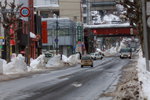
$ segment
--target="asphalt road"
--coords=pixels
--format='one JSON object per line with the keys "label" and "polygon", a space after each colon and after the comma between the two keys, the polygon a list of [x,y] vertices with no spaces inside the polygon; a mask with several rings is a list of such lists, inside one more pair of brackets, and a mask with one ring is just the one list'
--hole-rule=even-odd
{"label": "asphalt road", "polygon": [[114,58],[105,58],[102,60],[98,60],[94,61],[94,66],[93,68],[89,67],[80,68],[80,65],[74,66],[76,67],[66,68],[61,70],[53,71],[48,73],[38,74],[23,78],[9,81],[3,82],[0,83],[0,100],[107,100],[112,98],[107,98],[101,97],[101,94],[105,92],[112,91],[110,90],[115,89],[115,85],[118,81],[119,77],[120,77],[121,69],[130,62],[130,59],[121,59],[117,57],[112,57]]}

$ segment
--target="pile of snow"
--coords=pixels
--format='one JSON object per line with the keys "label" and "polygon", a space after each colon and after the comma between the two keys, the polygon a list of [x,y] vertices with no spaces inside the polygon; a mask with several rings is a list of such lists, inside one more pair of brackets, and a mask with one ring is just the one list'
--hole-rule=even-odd
{"label": "pile of snow", "polygon": [[91,14],[92,18],[93,17],[92,21],[94,25],[103,24],[114,24],[111,22],[115,21],[119,23],[117,23],[118,25],[121,20],[120,17],[113,14],[108,14],[103,17],[100,15],[98,11],[92,11]]}
{"label": "pile of snow", "polygon": [[64,55],[62,55],[62,61],[61,59],[61,55],[55,55],[54,57],[50,58],[46,65],[47,68],[52,67],[60,67],[64,66],[64,62],[67,62],[67,57]]}
{"label": "pile of snow", "polygon": [[26,63],[24,62],[25,58],[26,57],[23,57],[20,53],[19,55],[11,60],[11,62],[7,63],[4,59],[3,62],[3,74],[13,74],[24,73],[28,71]]}
{"label": "pile of snow", "polygon": [[143,96],[148,99],[145,100],[150,100],[150,94],[149,96],[150,92],[150,71],[149,73],[146,69],[146,63],[145,58],[142,57],[142,52],[140,52],[137,66],[138,67],[138,71],[139,81],[143,82],[142,83],[142,88]]}
{"label": "pile of snow", "polygon": [[98,48],[96,50],[97,52],[101,52],[105,54],[103,55],[109,56],[113,56],[120,52],[120,49],[123,48],[127,48],[128,46],[126,42],[130,41],[132,39],[130,38],[123,38],[120,43],[118,42],[116,42],[116,46],[114,47],[113,45],[111,48],[104,51],[103,51]]}
{"label": "pile of snow", "polygon": [[107,14],[109,15],[105,15],[103,19],[104,22],[111,23],[113,21],[120,21],[120,18],[118,16],[111,14]]}
{"label": "pile of snow", "polygon": [[96,52],[99,52],[104,53],[101,49],[97,48],[96,47]]}
{"label": "pile of snow", "polygon": [[118,53],[119,52],[121,48],[126,48],[127,47],[126,44],[124,44],[126,40],[124,37],[120,43],[120,45],[117,49]]}
{"label": "pile of snow", "polygon": [[104,22],[112,24],[110,23],[113,21],[120,21],[120,18],[118,16],[111,14],[107,14],[109,15],[105,15],[103,19]]}
{"label": "pile of snow", "polygon": [[37,71],[52,67],[56,67],[71,66],[79,63],[80,62],[79,58],[79,54],[72,55],[69,57],[68,58],[64,55],[62,55],[62,59],[61,60],[61,55],[55,55],[54,57],[50,58],[48,62],[47,63],[46,65],[45,60],[45,55],[41,55],[36,59],[31,59],[30,67],[29,65],[28,67],[26,63],[25,62],[25,57],[20,54],[16,57],[14,57],[10,60],[12,61],[8,63],[4,60],[2,59],[0,59],[0,72],[1,70],[0,74],[17,74],[33,71]]}
{"label": "pile of snow", "polygon": [[124,7],[120,4],[117,4],[116,7],[119,12],[120,12],[124,11]]}
{"label": "pile of snow", "polygon": [[79,56],[81,55],[77,54],[73,54],[75,55],[71,55],[68,59],[68,61],[69,65],[73,66],[74,65],[80,63]]}
{"label": "pile of snow", "polygon": [[117,48],[115,47],[111,47],[111,48],[105,51],[104,54],[104,55],[108,56],[112,56],[116,54],[117,52]]}
{"label": "pile of snow", "polygon": [[99,13],[98,11],[91,11],[91,16],[95,16],[100,14]]}
{"label": "pile of snow", "polygon": [[59,67],[66,66],[66,64],[71,66],[76,64],[79,63],[79,54],[74,54],[76,55],[71,55],[71,56],[67,58],[65,55],[62,55],[62,59],[61,60],[61,55],[56,55],[50,59],[49,60],[47,64],[46,65],[47,68],[52,67]]}
{"label": "pile of snow", "polygon": [[0,59],[0,74],[3,74],[3,59]]}
{"label": "pile of snow", "polygon": [[45,64],[44,59],[45,59],[45,55],[43,55],[45,54],[41,55],[36,59],[31,60],[30,67],[28,67],[28,71],[39,70],[45,68]]}

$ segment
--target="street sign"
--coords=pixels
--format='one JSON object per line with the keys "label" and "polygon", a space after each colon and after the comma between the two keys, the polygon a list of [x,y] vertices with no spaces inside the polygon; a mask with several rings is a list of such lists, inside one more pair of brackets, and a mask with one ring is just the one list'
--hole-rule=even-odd
{"label": "street sign", "polygon": [[30,9],[26,7],[22,7],[20,10],[20,13],[22,17],[29,17],[30,13]]}
{"label": "street sign", "polygon": [[83,36],[82,38],[83,30],[83,26],[77,26],[77,41],[82,41],[82,40]]}
{"label": "street sign", "polygon": [[2,47],[4,46],[0,45],[0,49],[4,48]]}
{"label": "street sign", "polygon": [[0,36],[0,39],[4,39],[4,37],[2,36]]}
{"label": "street sign", "polygon": [[54,41],[57,43],[58,41],[57,37]]}

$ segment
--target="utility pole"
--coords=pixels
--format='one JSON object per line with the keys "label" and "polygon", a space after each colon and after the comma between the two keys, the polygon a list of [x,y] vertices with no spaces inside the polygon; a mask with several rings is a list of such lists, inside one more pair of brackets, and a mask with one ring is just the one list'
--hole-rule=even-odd
{"label": "utility pole", "polygon": [[30,37],[30,16],[29,16],[28,20],[27,24],[28,22],[28,31],[29,29],[28,34],[28,38],[27,42],[28,40],[27,49],[27,55],[26,53],[27,59],[27,65],[30,66],[30,62],[31,54],[31,44],[30,40],[31,42]]}
{"label": "utility pole", "polygon": [[90,23],[90,12],[89,14],[90,10],[89,7],[90,9],[89,0],[86,0],[87,10],[87,25],[91,24]]}
{"label": "utility pole", "polygon": [[[34,10],[33,3],[34,5],[34,0],[28,0],[28,3],[30,11],[31,11],[30,18],[29,23],[30,21],[30,32],[34,33],[35,35],[35,30],[34,17]],[[30,54],[32,58],[35,58],[36,56],[36,45],[35,41],[30,41],[31,45],[32,44],[30,48],[31,48],[31,53]]]}
{"label": "utility pole", "polygon": [[148,54],[148,37],[147,39],[148,36],[147,31],[147,27],[146,14],[147,16],[146,9],[146,0],[141,0],[142,2],[142,14],[143,26],[144,40],[144,49],[145,53],[143,54],[145,54],[146,62],[146,70],[150,71],[149,63]]}
{"label": "utility pole", "polygon": [[56,46],[56,55],[58,55],[58,16],[56,16],[56,40],[55,38]]}

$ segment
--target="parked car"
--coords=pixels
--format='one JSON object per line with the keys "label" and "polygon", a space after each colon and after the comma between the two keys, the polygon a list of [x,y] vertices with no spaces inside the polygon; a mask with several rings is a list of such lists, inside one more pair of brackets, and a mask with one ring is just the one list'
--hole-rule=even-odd
{"label": "parked car", "polygon": [[93,67],[93,60],[91,56],[89,55],[83,55],[81,58],[81,68],[84,66],[89,66]]}
{"label": "parked car", "polygon": [[46,64],[50,58],[54,56],[52,53],[47,52],[43,53],[45,54],[45,59],[44,60]]}
{"label": "parked car", "polygon": [[130,48],[122,48],[120,51],[120,58],[130,58],[131,60],[132,53],[132,49]]}
{"label": "parked car", "polygon": [[98,52],[94,53],[92,53],[90,54],[93,60],[102,59],[103,59],[103,57],[104,55]]}

